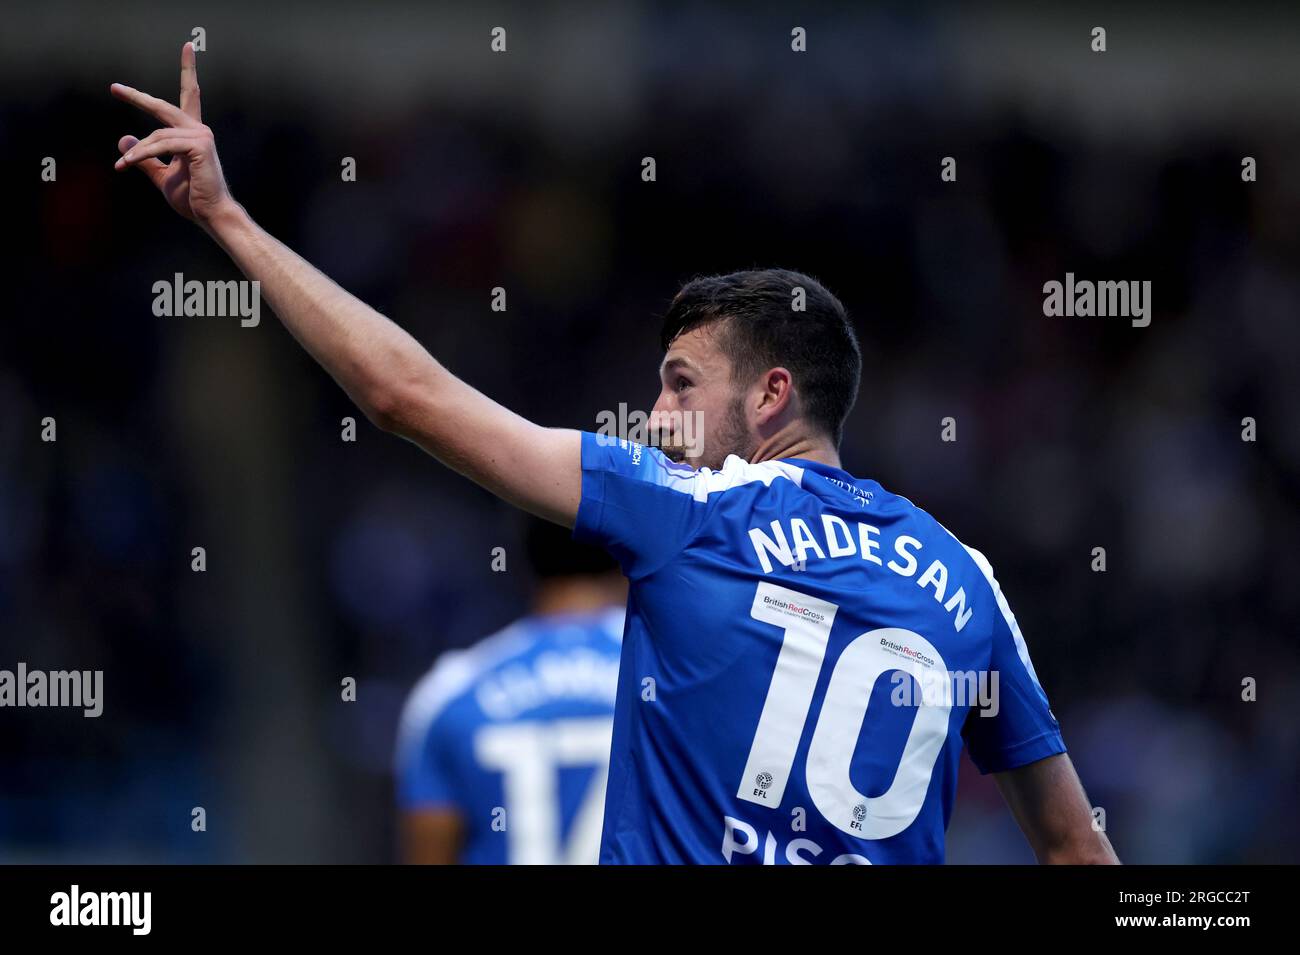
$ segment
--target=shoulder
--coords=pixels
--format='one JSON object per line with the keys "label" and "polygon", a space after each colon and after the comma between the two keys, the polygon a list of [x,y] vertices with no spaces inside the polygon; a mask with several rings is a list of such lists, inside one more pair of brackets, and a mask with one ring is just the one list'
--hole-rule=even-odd
{"label": "shoulder", "polygon": [[955,545],[954,552],[959,553],[977,573],[983,589],[995,608],[991,618],[1004,624],[1019,654],[1028,668],[1033,669],[1028,659],[1027,649],[1021,630],[990,561],[983,552],[964,543],[944,525],[927,512],[907,502],[921,518],[933,525]]}
{"label": "shoulder", "polygon": [[609,643],[613,644],[616,648],[621,645],[626,621],[626,609],[621,606],[613,606],[597,613],[594,628],[598,637]]}
{"label": "shoulder", "polygon": [[444,652],[411,690],[404,705],[400,721],[399,738],[406,744],[424,737],[457,702],[472,692],[480,680],[495,670],[530,650],[534,642],[531,628],[520,621],[480,641],[469,648]]}
{"label": "shoulder", "polygon": [[969,579],[969,585],[988,596],[999,609],[1003,618],[1011,616],[991,563],[984,553],[968,545],[928,511],[901,495],[890,491],[872,482],[878,493],[873,495],[872,510],[878,513],[894,516],[900,523],[900,534],[908,533],[904,528],[909,527],[913,530],[909,536],[919,538],[927,548],[939,548],[943,552],[945,564],[951,569],[964,568]]}
{"label": "shoulder", "polygon": [[877,493],[873,494],[872,510],[878,513],[892,514],[912,524],[917,533],[952,552],[961,562],[978,571],[980,576],[991,586],[996,586],[991,565],[983,553],[967,545],[931,513],[904,496],[885,489],[876,482],[871,482]]}
{"label": "shoulder", "polygon": [[730,455],[726,459],[722,468],[716,471],[704,467],[696,472],[694,492],[697,500],[706,501],[711,495],[723,493],[734,489],[757,485],[768,487],[779,481],[787,481],[794,487],[802,487],[804,469],[792,463],[776,460],[757,463],[751,463],[736,455]]}
{"label": "shoulder", "polygon": [[707,468],[696,469],[686,464],[673,461],[657,448],[630,441],[584,432],[583,443],[583,469],[610,471],[686,495],[701,503],[707,502],[711,496],[735,488],[756,484],[770,486],[775,480],[784,478],[797,486],[802,482],[803,469],[788,462],[772,461],[753,464],[736,455],[729,456],[719,470]]}

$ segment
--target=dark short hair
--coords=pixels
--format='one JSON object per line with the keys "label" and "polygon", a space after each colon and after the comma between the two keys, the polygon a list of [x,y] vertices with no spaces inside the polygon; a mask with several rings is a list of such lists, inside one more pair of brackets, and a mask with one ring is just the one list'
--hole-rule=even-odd
{"label": "dark short hair", "polygon": [[612,573],[618,569],[617,562],[600,547],[574,540],[571,530],[541,519],[529,516],[525,530],[525,548],[530,567],[539,578],[546,579],[575,576],[591,576]]}
{"label": "dark short hair", "polygon": [[[678,334],[721,321],[720,346],[731,362],[733,382],[746,385],[769,368],[781,366],[790,370],[807,418],[839,444],[845,420],[856,399],[861,371],[861,353],[855,333],[842,303],[817,280],[802,273],[780,269],[762,269],[696,278],[684,285],[671,302],[661,330],[661,347],[666,351]],[[794,289],[804,289],[804,311],[794,310]]]}

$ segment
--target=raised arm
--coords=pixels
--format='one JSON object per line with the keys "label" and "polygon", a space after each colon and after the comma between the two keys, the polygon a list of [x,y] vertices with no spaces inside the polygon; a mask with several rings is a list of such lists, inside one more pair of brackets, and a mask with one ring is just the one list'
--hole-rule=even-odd
{"label": "raised arm", "polygon": [[[141,168],[178,213],[196,222],[220,244],[249,279],[260,282],[261,293],[288,330],[332,376],[374,424],[417,443],[437,459],[516,506],[566,526],[574,525],[581,491],[580,435],[576,431],[541,427],[508,410],[455,377],[404,330],[343,289],[256,224],[229,193],[218,160],[212,131],[202,124],[194,49],[189,42],[182,47],[180,107],[120,84],[111,86],[113,95],[140,108],[165,126],[142,140],[127,136],[120,139],[117,169]],[[157,157],[172,156],[168,165]]]}
{"label": "raised arm", "polygon": [[1041,864],[1120,864],[1105,833],[1093,827],[1091,807],[1069,757],[1062,753],[1010,770],[994,774],[998,787]]}

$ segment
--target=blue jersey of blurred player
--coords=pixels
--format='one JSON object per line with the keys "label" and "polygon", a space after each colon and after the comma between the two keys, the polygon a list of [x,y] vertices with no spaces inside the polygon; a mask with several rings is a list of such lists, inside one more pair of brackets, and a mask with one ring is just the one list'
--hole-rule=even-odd
{"label": "blue jersey of blurred player", "polygon": [[526,549],[537,581],[530,614],[470,648],[446,652],[412,691],[403,714],[397,751],[397,788],[404,858],[418,863],[519,864],[593,863],[597,862],[607,775],[626,586],[614,562],[600,549],[574,541],[566,530],[539,520],[529,524]]}

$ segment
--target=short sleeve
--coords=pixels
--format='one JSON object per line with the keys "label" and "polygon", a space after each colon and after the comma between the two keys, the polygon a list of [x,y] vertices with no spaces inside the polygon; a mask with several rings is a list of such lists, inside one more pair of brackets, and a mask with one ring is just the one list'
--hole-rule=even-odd
{"label": "short sleeve", "polygon": [[982,775],[1012,769],[1067,751],[1058,723],[1051,711],[1047,697],[1038,680],[1024,640],[1014,616],[990,570],[986,570],[999,609],[994,612],[989,685],[996,686],[991,707],[970,709],[962,732],[972,760]]}
{"label": "short sleeve", "polygon": [[708,490],[693,467],[672,462],[660,450],[625,440],[589,433],[582,433],[582,494],[574,532],[575,538],[602,546],[618,561],[627,577],[635,579],[656,571],[681,551],[697,532],[708,511]]}
{"label": "short sleeve", "polygon": [[444,754],[440,751],[438,736],[431,731],[419,742],[418,746],[409,751],[399,767],[397,786],[398,803],[402,809],[428,808],[434,806],[453,805],[457,802],[450,782],[451,776],[445,763]]}
{"label": "short sleeve", "polygon": [[400,809],[411,809],[457,805],[458,800],[454,784],[454,748],[458,735],[450,721],[447,687],[458,656],[453,652],[415,687],[403,711],[394,763],[396,798]]}

